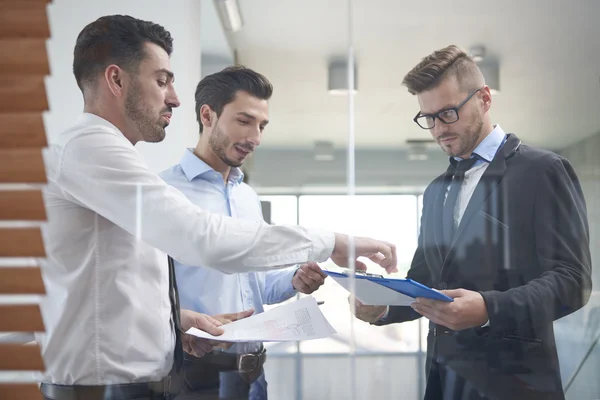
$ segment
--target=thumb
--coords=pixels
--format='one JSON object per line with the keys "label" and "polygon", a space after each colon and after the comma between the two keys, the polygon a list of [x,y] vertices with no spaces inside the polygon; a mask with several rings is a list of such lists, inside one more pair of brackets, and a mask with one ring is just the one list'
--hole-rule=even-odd
{"label": "thumb", "polygon": [[214,336],[218,336],[224,333],[223,327],[221,329],[222,323],[211,316],[205,315],[200,316],[196,320],[196,325],[195,327],[210,334]]}
{"label": "thumb", "polygon": [[355,269],[361,271],[366,271],[367,269],[367,268],[366,264],[361,261],[357,260],[355,262]]}
{"label": "thumb", "polygon": [[236,321],[240,319],[243,319],[248,317],[254,313],[254,309],[250,309],[239,312],[224,314],[216,316],[219,320],[224,320],[228,321],[225,323],[228,323]]}
{"label": "thumb", "polygon": [[234,314],[232,317],[231,321],[237,321],[237,320],[246,318],[250,316],[254,313],[254,309],[248,309]]}

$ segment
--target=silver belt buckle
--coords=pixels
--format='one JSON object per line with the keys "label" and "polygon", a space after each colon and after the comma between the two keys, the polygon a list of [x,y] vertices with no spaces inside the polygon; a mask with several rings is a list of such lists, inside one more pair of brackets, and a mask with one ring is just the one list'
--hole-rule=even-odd
{"label": "silver belt buckle", "polygon": [[259,364],[259,356],[255,354],[242,354],[238,356],[237,363],[237,367],[238,371],[244,373],[248,373],[253,371],[257,369]]}

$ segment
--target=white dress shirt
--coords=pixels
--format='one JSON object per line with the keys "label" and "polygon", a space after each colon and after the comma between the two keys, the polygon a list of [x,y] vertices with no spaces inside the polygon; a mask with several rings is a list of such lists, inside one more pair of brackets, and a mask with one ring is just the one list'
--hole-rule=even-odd
{"label": "white dress shirt", "polygon": [[206,265],[231,273],[288,266],[309,260],[324,261],[331,255],[335,242],[334,233],[295,226],[271,226],[262,221],[240,220],[205,212],[149,170],[137,150],[114,125],[95,115],[85,113],[73,127],[56,138],[45,154],[48,183],[44,192],[48,220],[42,229],[48,258],[40,260],[47,291],[41,305],[46,333],[37,337],[47,366],[43,381],[59,384],[99,385],[161,380],[173,366],[174,334],[171,327],[168,291],[168,267],[166,254],[187,265]]}

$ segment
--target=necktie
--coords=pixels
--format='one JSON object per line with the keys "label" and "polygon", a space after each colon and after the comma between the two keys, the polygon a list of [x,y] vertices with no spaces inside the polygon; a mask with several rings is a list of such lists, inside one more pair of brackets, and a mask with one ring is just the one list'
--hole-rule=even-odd
{"label": "necktie", "polygon": [[175,341],[174,364],[176,371],[180,370],[183,363],[184,353],[183,355],[182,334],[180,315],[180,311],[179,298],[175,274],[175,269],[173,260],[169,255],[168,259],[169,271],[169,296],[171,304],[172,319],[175,332]]}
{"label": "necktie", "polygon": [[454,233],[454,212],[461,186],[464,180],[465,172],[471,168],[478,158],[474,153],[474,157],[464,160],[458,161],[451,159],[452,166],[454,166],[454,174],[443,209],[443,232],[444,242],[449,249],[451,245]]}

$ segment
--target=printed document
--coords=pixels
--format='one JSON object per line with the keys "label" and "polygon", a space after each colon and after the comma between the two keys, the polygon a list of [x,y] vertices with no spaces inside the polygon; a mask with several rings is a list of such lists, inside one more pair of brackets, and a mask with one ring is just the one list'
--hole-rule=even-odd
{"label": "printed document", "polygon": [[224,342],[244,342],[248,341],[267,342],[278,342],[308,340],[324,338],[336,333],[320,310],[313,296],[306,296],[297,301],[291,302],[261,313],[222,326],[224,333],[218,337],[195,328],[190,328],[186,333],[202,338],[211,339]]}

